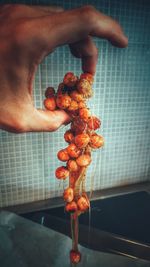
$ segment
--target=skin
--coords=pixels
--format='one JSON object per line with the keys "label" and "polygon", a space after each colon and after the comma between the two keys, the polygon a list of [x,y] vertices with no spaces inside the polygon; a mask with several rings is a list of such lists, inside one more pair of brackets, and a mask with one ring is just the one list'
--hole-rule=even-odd
{"label": "skin", "polygon": [[98,11],[93,6],[85,6],[67,11],[65,11],[61,8],[42,6],[30,6],[15,4],[0,5],[0,82],[0,128],[10,132],[21,133],[26,132],[55,131],[63,124],[67,124],[71,118],[63,111],[51,111],[36,109],[33,104],[32,91],[34,77],[37,67],[46,56],[54,51],[58,46],[62,46],[68,44],[71,52],[74,56],[81,59],[83,72],[95,73],[98,54],[97,49],[92,39],[93,36],[106,39],[113,45],[122,48],[127,46],[128,42],[127,38],[124,34],[122,29],[118,22]]}

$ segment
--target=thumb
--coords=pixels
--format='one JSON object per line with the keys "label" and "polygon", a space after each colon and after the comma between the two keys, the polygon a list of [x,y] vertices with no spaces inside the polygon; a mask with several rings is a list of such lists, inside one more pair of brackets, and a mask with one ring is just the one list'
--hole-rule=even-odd
{"label": "thumb", "polygon": [[67,113],[65,111],[61,110],[51,111],[45,110],[35,109],[31,117],[30,115],[30,119],[27,124],[24,132],[49,132],[56,131],[61,125],[65,125],[69,123],[71,119]]}

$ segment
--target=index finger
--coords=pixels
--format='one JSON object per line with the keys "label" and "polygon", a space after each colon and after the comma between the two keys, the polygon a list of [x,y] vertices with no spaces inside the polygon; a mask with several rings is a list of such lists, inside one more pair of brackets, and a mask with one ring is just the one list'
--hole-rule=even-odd
{"label": "index finger", "polygon": [[[45,17],[41,22],[47,30],[47,42],[52,41],[52,36],[55,46],[77,42],[85,38],[89,35],[94,36],[100,38],[104,38],[111,42],[114,45],[118,47],[126,47],[128,43],[128,40],[123,31],[119,23],[110,17],[98,11],[92,6],[83,6],[83,7],[76,9],[65,11],[61,13],[54,15],[56,16],[51,17],[51,21],[49,17]],[[54,24],[54,28],[52,29],[49,23],[52,22]]]}
{"label": "index finger", "polygon": [[91,6],[83,6],[83,7],[54,14],[50,16],[48,15],[38,18],[33,19],[26,22],[27,23],[26,28],[30,30],[27,32],[28,36],[28,40],[31,39],[36,41],[36,46],[37,50],[44,50],[45,54],[49,53],[56,47],[65,44],[71,44],[87,38],[87,36],[94,36],[100,38],[104,38],[111,42],[114,45],[118,47],[126,47],[128,43],[128,40],[123,31],[119,23],[110,17],[105,15],[97,10]]}

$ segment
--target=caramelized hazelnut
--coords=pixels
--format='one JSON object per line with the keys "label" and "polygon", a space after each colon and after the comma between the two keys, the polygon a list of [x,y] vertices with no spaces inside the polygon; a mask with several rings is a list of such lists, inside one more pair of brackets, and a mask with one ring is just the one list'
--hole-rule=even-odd
{"label": "caramelized hazelnut", "polygon": [[76,211],[77,211],[77,205],[75,201],[73,201],[71,202],[66,204],[65,209],[66,211],[72,213]]}
{"label": "caramelized hazelnut", "polygon": [[67,151],[70,157],[72,158],[76,158],[81,154],[81,150],[73,143],[72,143],[67,147]]}
{"label": "caramelized hazelnut", "polygon": [[74,172],[78,171],[79,167],[76,162],[75,160],[71,159],[69,161],[68,159],[67,166],[68,170],[72,172]]}
{"label": "caramelized hazelnut", "polygon": [[91,97],[93,93],[93,91],[91,85],[88,80],[84,79],[80,79],[80,80],[77,84],[77,89],[79,93],[83,94],[84,97],[87,98]]}
{"label": "caramelized hazelnut", "polygon": [[66,109],[70,106],[71,102],[71,100],[70,96],[69,96],[66,94],[62,95],[59,95],[56,99],[57,108],[58,107],[61,109]]}
{"label": "caramelized hazelnut", "polygon": [[89,119],[91,115],[90,110],[87,108],[83,108],[79,109],[79,114],[80,118],[86,122],[88,122]]}
{"label": "caramelized hazelnut", "polygon": [[46,98],[44,101],[44,105],[47,110],[54,111],[56,108],[56,104],[55,97],[51,96],[53,97]]}
{"label": "caramelized hazelnut", "polygon": [[63,166],[59,167],[58,167],[55,172],[56,177],[59,179],[63,179],[64,180],[69,176],[69,172],[67,168]]}
{"label": "caramelized hazelnut", "polygon": [[75,250],[71,250],[70,253],[70,259],[71,263],[76,264],[80,262],[81,260],[81,253],[80,252]]}
{"label": "caramelized hazelnut", "polygon": [[67,187],[69,188],[65,189],[63,195],[64,201],[69,202],[71,202],[72,201],[74,197],[74,193],[72,188],[71,187]]}
{"label": "caramelized hazelnut", "polygon": [[90,144],[89,142],[90,147],[95,149],[98,148],[102,147],[104,144],[104,138],[101,136],[95,133],[91,135],[90,140]]}
{"label": "caramelized hazelnut", "polygon": [[82,212],[84,212],[89,209],[90,205],[88,199],[82,196],[82,197],[79,198],[77,202],[78,209]]}
{"label": "caramelized hazelnut", "polygon": [[63,149],[61,150],[57,153],[57,155],[58,159],[64,162],[69,160],[69,156],[67,150],[68,149]]}
{"label": "caramelized hazelnut", "polygon": [[89,154],[82,154],[84,155],[80,155],[76,160],[77,164],[82,167],[84,167],[88,166],[91,162],[91,158]]}
{"label": "caramelized hazelnut", "polygon": [[94,81],[93,75],[89,73],[83,73],[80,75],[80,79],[85,79],[86,80],[92,85]]}
{"label": "caramelized hazelnut", "polygon": [[85,148],[88,144],[90,140],[90,138],[88,134],[84,133],[77,135],[76,136],[74,141],[78,148]]}
{"label": "caramelized hazelnut", "polygon": [[81,94],[76,90],[75,90],[71,92],[70,95],[71,98],[76,101],[79,102],[84,100],[83,95]]}
{"label": "caramelized hazelnut", "polygon": [[67,130],[64,135],[64,138],[66,142],[70,143],[74,141],[74,136],[71,130]]}
{"label": "caramelized hazelnut", "polygon": [[88,128],[91,130],[95,130],[99,128],[100,128],[101,122],[102,121],[98,120],[100,119],[94,116],[92,116],[88,121]]}
{"label": "caramelized hazelnut", "polygon": [[55,95],[55,91],[53,87],[48,87],[45,92],[45,96],[46,98],[53,97]]}
{"label": "caramelized hazelnut", "polygon": [[76,83],[77,81],[77,77],[71,72],[69,72],[65,74],[63,81],[64,84],[69,87],[73,87]]}

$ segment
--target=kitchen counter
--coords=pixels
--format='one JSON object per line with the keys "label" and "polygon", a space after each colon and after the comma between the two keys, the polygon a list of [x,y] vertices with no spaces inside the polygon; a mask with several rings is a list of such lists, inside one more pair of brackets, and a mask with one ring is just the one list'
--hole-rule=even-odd
{"label": "kitchen counter", "polygon": [[[69,256],[69,252],[71,248],[71,239],[68,237],[55,231],[35,223],[16,215],[16,214],[5,211],[1,211],[0,214],[0,267],[34,267],[32,266],[40,267],[59,267],[61,266],[66,267],[70,267]],[[134,259],[130,259],[125,257],[96,251],[79,246],[79,249],[82,254],[82,261],[76,266],[81,267],[121,267],[150,267],[150,262],[141,260]]]}

